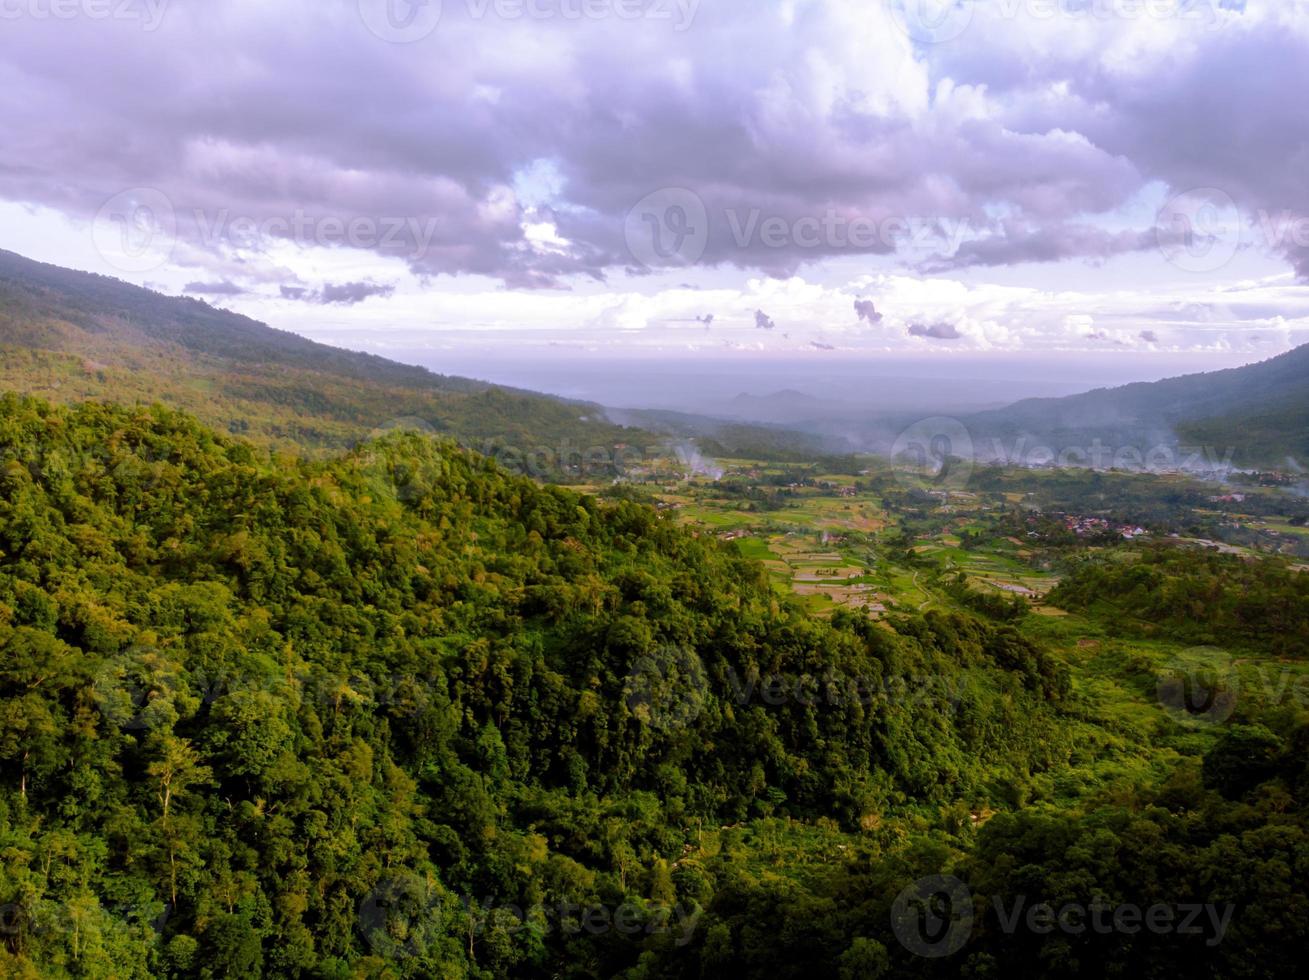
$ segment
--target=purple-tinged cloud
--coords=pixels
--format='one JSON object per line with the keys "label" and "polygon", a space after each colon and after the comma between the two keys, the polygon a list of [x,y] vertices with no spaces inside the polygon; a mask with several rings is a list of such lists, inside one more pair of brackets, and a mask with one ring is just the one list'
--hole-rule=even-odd
{"label": "purple-tinged cloud", "polygon": [[925,263],[928,271],[940,272],[973,267],[1009,266],[1024,263],[1045,263],[1076,259],[1101,262],[1118,255],[1153,250],[1172,242],[1169,232],[1153,228],[1133,231],[1109,232],[1093,226],[1061,223],[1037,228],[1030,227],[1018,228],[1001,223],[992,235],[962,243],[953,255]]}
{"label": "purple-tinged cloud", "polygon": [[875,325],[881,322],[883,318],[883,314],[877,311],[873,300],[857,299],[854,302],[854,308],[859,322],[865,322],[871,325]]}
{"label": "purple-tinged cloud", "polygon": [[940,321],[932,323],[911,323],[906,330],[910,336],[938,340],[955,340],[960,339],[962,335],[954,324],[944,321]]}
{"label": "purple-tinged cloud", "polygon": [[776,326],[775,321],[761,310],[756,310],[754,314],[755,325],[756,329],[773,330]]}
{"label": "purple-tinged cloud", "polygon": [[[958,84],[949,98],[930,62],[895,32],[868,29],[881,16],[863,4],[815,0],[797,17],[784,8],[699,4],[692,31],[620,18],[479,18],[448,8],[435,32],[412,45],[387,44],[367,30],[354,3],[302,3],[276,19],[257,5],[213,1],[171,5],[158,31],[116,30],[84,18],[49,25],[27,17],[6,24],[8,89],[23,95],[5,100],[6,139],[0,150],[0,198],[43,204],[83,218],[128,188],[155,188],[171,204],[181,245],[217,263],[244,245],[261,255],[260,240],[359,249],[402,260],[420,274],[483,274],[520,286],[548,286],[569,275],[599,277],[635,265],[630,232],[653,234],[652,262],[759,269],[779,276],[831,256],[888,255],[903,247],[906,225],[985,220],[987,206],[1006,205],[1037,224],[1117,208],[1142,186],[1134,160],[1057,126],[972,106]],[[632,217],[637,202],[668,188],[689,190],[709,220],[698,227],[694,208]],[[526,230],[544,225],[558,231],[544,246]],[[996,71],[998,59],[983,59],[975,73]]]}
{"label": "purple-tinged cloud", "polygon": [[1234,203],[1245,224],[1245,241],[1286,259],[1302,280],[1309,280],[1309,240],[1296,232],[1298,216],[1309,215],[1309,187],[1303,179],[1309,159],[1303,105],[1287,93],[1309,90],[1309,22],[1302,3],[1247,4],[1239,0],[1190,4],[1171,18],[1052,18],[1048,30],[1055,31],[1063,20],[1065,43],[1051,43],[1036,31],[1018,31],[1014,22],[982,18],[970,25],[973,42],[938,52],[937,68],[959,84],[985,85],[1005,122],[1019,131],[1057,130],[1132,164],[1142,188],[1164,187],[1167,196],[1214,193]]}
{"label": "purple-tinged cloud", "polygon": [[246,290],[239,286],[228,281],[223,281],[210,283],[200,282],[190,282],[184,288],[184,293],[205,296],[230,297],[244,295]]}
{"label": "purple-tinged cloud", "polygon": [[317,289],[295,286],[280,286],[281,298],[320,305],[356,305],[374,297],[388,298],[395,293],[395,286],[366,282],[349,282],[337,284],[327,283]]}
{"label": "purple-tinged cloud", "polygon": [[354,305],[372,297],[390,297],[395,291],[395,286],[363,282],[350,282],[339,284],[325,284],[322,289],[318,301],[325,305],[337,304],[346,305]]}
{"label": "purple-tinged cloud", "polygon": [[[1259,212],[1309,214],[1305,110],[1293,92],[1309,90],[1309,29],[1301,4],[1190,4],[1222,29],[1185,17],[1094,17],[1090,4],[1059,5],[1051,17],[999,16],[978,2],[965,40],[915,48],[865,3],[813,0],[802,5],[700,4],[687,31],[620,18],[478,18],[447,3],[438,29],[412,45],[388,44],[369,31],[355,2],[292,4],[277,17],[262,5],[212,0],[171,6],[155,31],[88,17],[6,21],[0,197],[87,219],[127,189],[153,188],[167,202],[181,253],[211,281],[238,252],[250,263],[270,263],[267,243],[362,250],[401,261],[421,276],[479,274],[524,287],[555,286],[570,277],[604,278],[630,268],[732,267],[782,275],[835,256],[890,255],[955,268],[1112,257],[1151,246],[1147,230],[1121,231],[1120,216],[1157,189],[1221,188],[1253,219]],[[980,230],[956,250],[918,254],[914,230],[952,223]],[[1265,244],[1309,279],[1309,245],[1289,234]],[[675,208],[633,214],[639,202],[667,191],[687,191]]]}

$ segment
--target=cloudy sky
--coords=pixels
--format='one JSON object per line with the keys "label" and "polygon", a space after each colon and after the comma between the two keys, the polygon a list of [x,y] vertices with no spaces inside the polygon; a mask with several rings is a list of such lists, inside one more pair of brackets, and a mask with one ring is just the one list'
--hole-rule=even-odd
{"label": "cloudy sky", "polygon": [[580,352],[830,357],[1112,353],[1166,365],[1207,354],[1226,364],[1263,358],[1309,339],[1309,3],[1289,0],[333,0],[0,0],[0,247],[199,298],[323,340],[372,350],[490,351],[536,345]]}

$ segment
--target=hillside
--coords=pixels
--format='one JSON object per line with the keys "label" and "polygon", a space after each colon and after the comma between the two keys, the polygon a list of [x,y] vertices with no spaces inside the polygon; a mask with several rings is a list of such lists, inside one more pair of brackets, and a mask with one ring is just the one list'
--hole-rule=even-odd
{"label": "hillside", "polygon": [[1003,409],[979,413],[967,421],[982,456],[993,455],[993,440],[1000,439],[1007,448],[1023,436],[1059,451],[1067,447],[1087,447],[1097,438],[1110,448],[1137,447],[1143,454],[1156,445],[1215,446],[1220,456],[1231,446],[1237,464],[1286,466],[1287,457],[1309,460],[1309,348],[1309,344],[1263,362],[1243,367],[1095,391],[1057,399],[1028,399]]}
{"label": "hillside", "polygon": [[[1005,782],[1061,764],[1075,749],[1055,719],[1068,685],[1064,669],[1011,629],[958,615],[934,615],[887,628],[853,616],[815,621],[773,593],[760,566],[631,502],[610,503],[509,475],[484,458],[415,433],[394,434],[331,461],[288,463],[164,409],[65,408],[5,395],[0,404],[0,897],[8,910],[0,971],[9,976],[507,976],[613,976],[643,953],[675,948],[674,930],[645,928],[672,910],[676,924],[711,901],[716,885],[702,873],[672,863],[704,843],[706,829],[774,817],[829,835],[874,827],[907,798],[934,806],[965,798],[1000,802]],[[478,922],[461,896],[522,909],[565,902],[630,907],[642,936],[602,943]],[[807,678],[839,693],[789,698],[749,694],[761,676]]]}
{"label": "hillside", "polygon": [[[1111,639],[1092,620],[936,609],[873,620],[841,611],[819,620],[773,589],[763,566],[645,506],[538,485],[446,440],[395,432],[331,459],[294,461],[160,407],[63,406],[3,395],[0,422],[0,976],[23,978],[592,978],[1070,976],[1285,976],[1303,944],[1309,728],[1272,695],[1242,694],[1230,727],[1202,731],[1157,709],[1148,646]],[[1211,901],[1227,910],[1221,926],[1129,935],[1097,929],[1054,936],[1005,924],[1014,904],[1171,906]],[[971,891],[975,913],[957,954],[936,960],[905,927],[904,896],[947,875]]]}
{"label": "hillside", "polygon": [[[320,452],[346,448],[381,427],[398,425],[424,427],[478,448],[505,447],[521,456],[546,446],[556,464],[564,446],[580,450],[650,443],[650,436],[606,423],[595,407],[449,376],[318,343],[190,298],[169,297],[107,277],[58,268],[0,250],[0,388],[68,403],[97,398],[129,404],[159,401],[190,411],[215,428],[287,448]],[[547,475],[562,476],[562,466],[551,465]]]}

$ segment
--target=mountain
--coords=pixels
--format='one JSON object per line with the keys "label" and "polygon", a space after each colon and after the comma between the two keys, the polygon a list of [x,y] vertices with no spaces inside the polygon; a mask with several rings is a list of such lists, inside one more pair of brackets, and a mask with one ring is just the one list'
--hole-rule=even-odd
{"label": "mountain", "polygon": [[[728,916],[758,866],[788,903],[796,898],[777,877],[780,829],[816,837],[823,854],[808,870],[848,868],[878,852],[870,832],[910,797],[932,812],[963,799],[998,805],[1004,784],[1072,755],[1075,740],[1062,723],[1069,674],[1049,652],[1005,626],[953,613],[878,625],[852,614],[817,620],[774,592],[765,571],[726,543],[682,529],[650,508],[535,484],[447,441],[397,432],[329,460],[288,460],[163,407],[65,406],[3,394],[0,416],[0,903],[5,912],[0,975],[15,977],[612,977],[652,977],[650,955],[677,956],[717,893]],[[598,942],[569,928],[567,906],[630,911],[637,933]],[[815,694],[776,699],[760,676],[813,683]],[[490,911],[542,909],[526,930]],[[770,820],[766,836],[732,834],[744,820]],[[935,846],[908,877],[934,873]],[[829,959],[867,928],[852,925]]]}
{"label": "mountain", "polygon": [[761,396],[745,393],[738,394],[725,406],[726,412],[730,417],[756,422],[771,423],[782,423],[803,421],[844,409],[848,412],[848,408],[837,403],[830,403],[798,391],[788,389]]}
{"label": "mountain", "polygon": [[322,452],[348,447],[379,429],[401,426],[428,429],[477,447],[517,451],[519,458],[547,447],[553,463],[566,453],[601,446],[611,456],[614,447],[649,446],[652,437],[608,423],[598,407],[457,377],[325,345],[190,298],[167,296],[110,278],[37,262],[0,250],[0,388],[70,403],[93,398],[129,403],[160,401],[187,410],[218,429],[298,451]]}
{"label": "mountain", "polygon": [[1112,452],[1134,448],[1144,454],[1157,447],[1210,447],[1221,458],[1231,447],[1235,464],[1285,466],[1287,459],[1309,459],[1309,344],[1263,362],[1238,368],[1092,391],[1070,397],[1027,399],[1003,409],[979,413],[966,419],[979,454],[984,457],[1011,455],[1015,444],[1026,437],[1025,452],[1038,443],[1059,452],[1074,447],[1089,447],[1096,438]]}

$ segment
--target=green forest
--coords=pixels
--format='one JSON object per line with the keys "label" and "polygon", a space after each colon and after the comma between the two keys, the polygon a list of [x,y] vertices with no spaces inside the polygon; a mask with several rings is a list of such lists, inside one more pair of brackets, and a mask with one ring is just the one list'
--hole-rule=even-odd
{"label": "green forest", "polygon": [[[1273,976],[1309,932],[1306,731],[1297,717],[1250,718],[1151,771],[1149,784],[1068,792],[1063,776],[1094,759],[1130,755],[1129,738],[1072,687],[1069,666],[1000,610],[818,619],[769,587],[763,568],[725,543],[679,527],[648,505],[536,484],[446,440],[394,432],[332,459],[306,460],[214,432],[178,411],[2,398],[0,412],[0,973],[20,977],[946,976],[1061,975]],[[1221,902],[1232,907],[1217,947],[1203,934],[1013,933],[1013,903]],[[898,940],[896,894],[933,874],[966,883],[977,911],[967,948],[952,958],[928,958]]]}
{"label": "green forest", "polygon": [[1051,595],[1051,601],[1068,609],[1098,609],[1122,631],[1147,635],[1165,635],[1195,643],[1217,644],[1282,656],[1309,657],[1309,580],[1284,559],[1250,561],[1231,555],[1180,550],[1158,545],[1130,555],[1128,560],[1092,558],[1075,562],[1071,572]]}
{"label": "green forest", "polygon": [[1309,0],[281,0],[0,0],[0,980],[1298,980],[1309,967],[1309,112]]}

